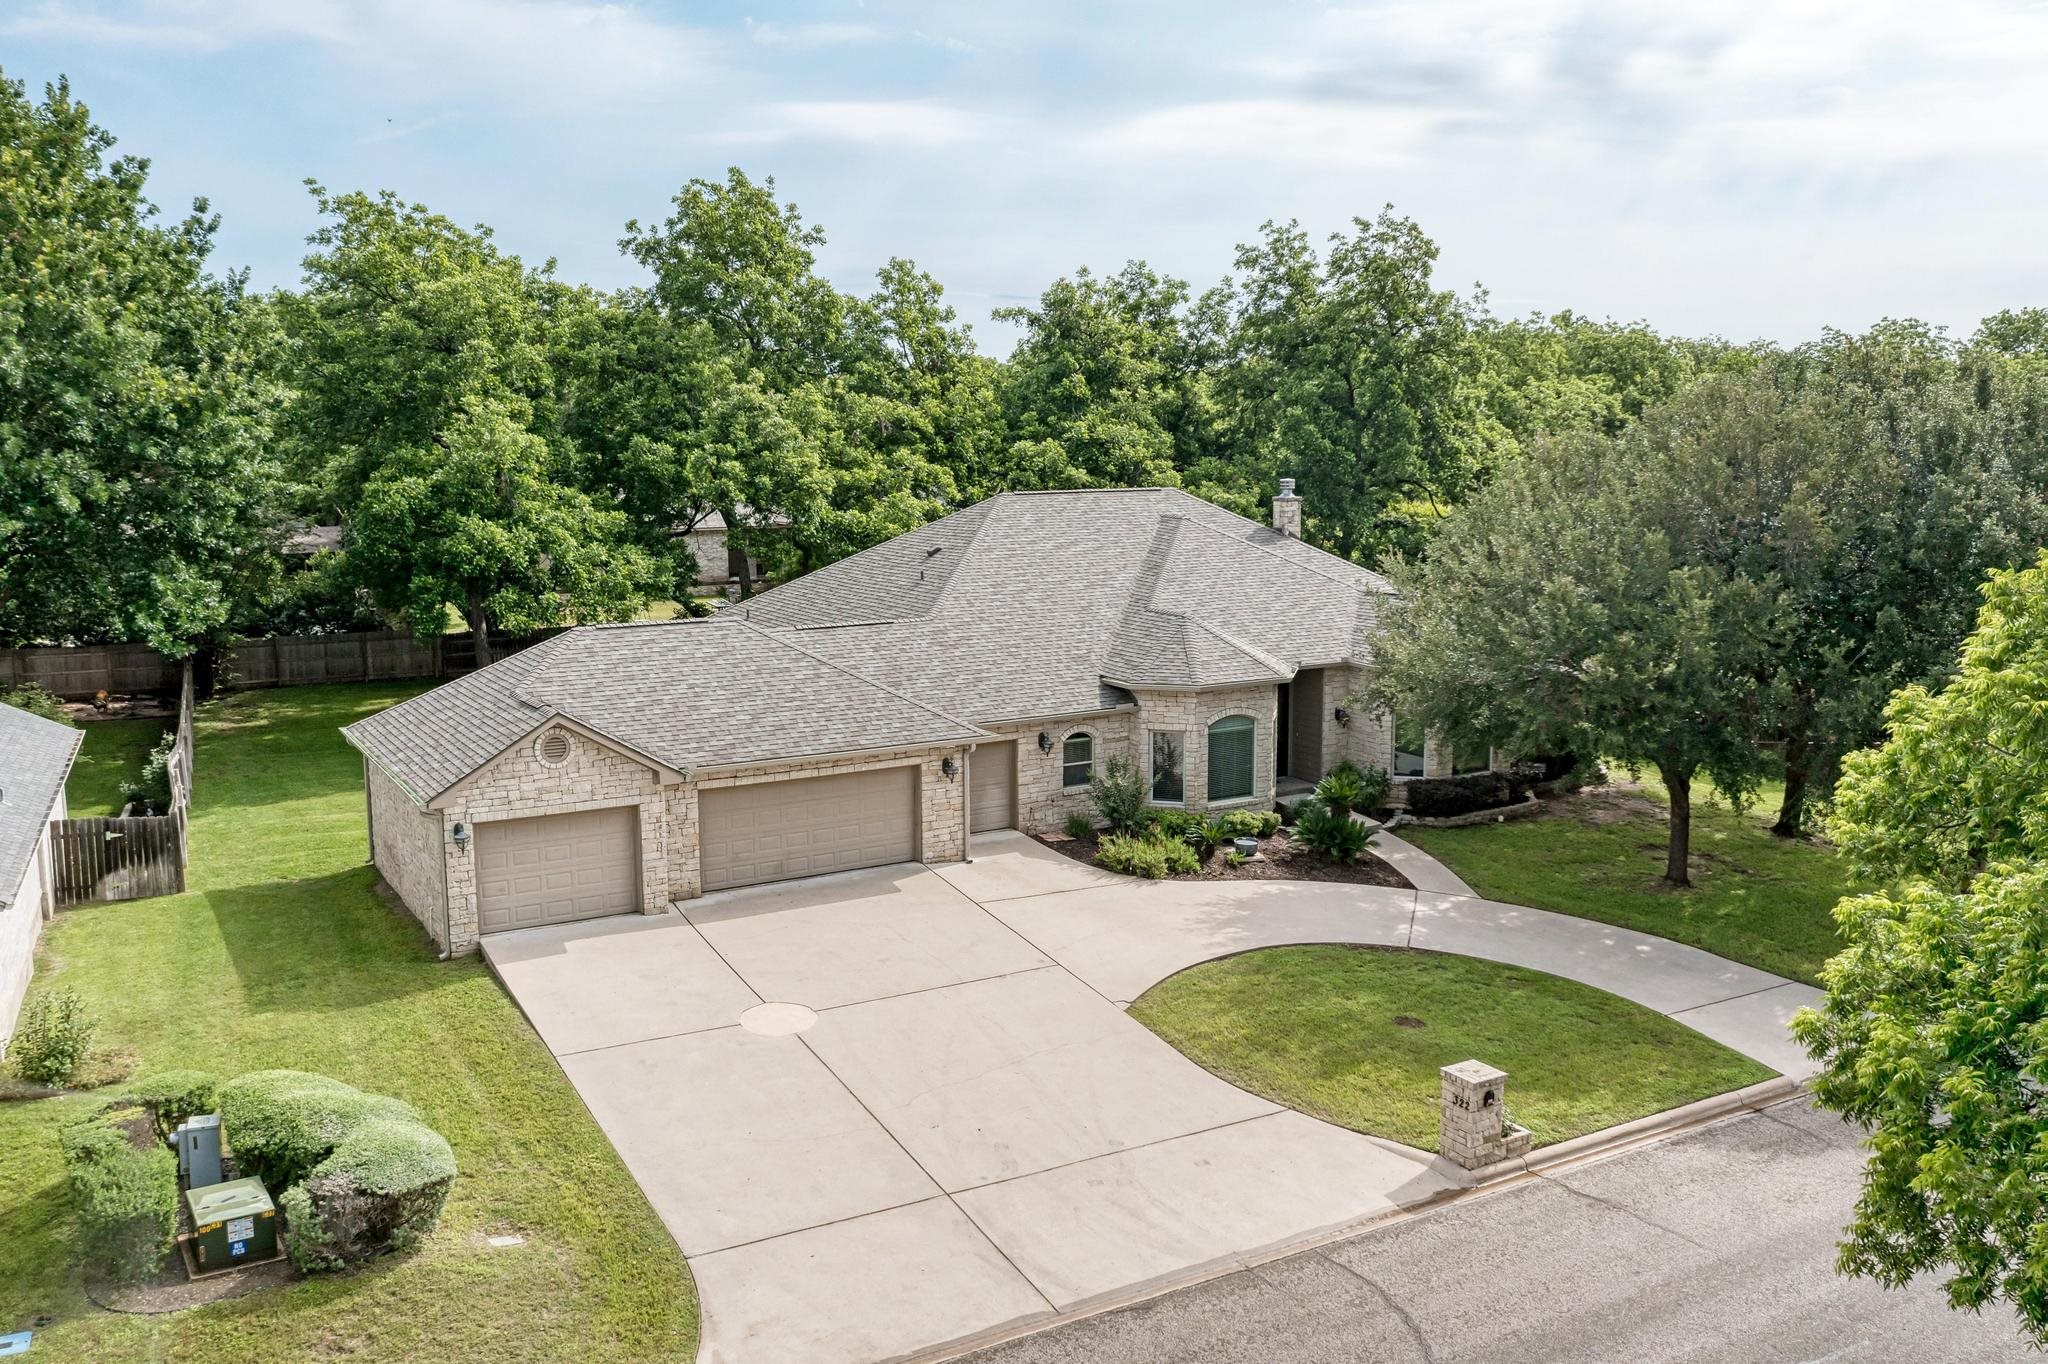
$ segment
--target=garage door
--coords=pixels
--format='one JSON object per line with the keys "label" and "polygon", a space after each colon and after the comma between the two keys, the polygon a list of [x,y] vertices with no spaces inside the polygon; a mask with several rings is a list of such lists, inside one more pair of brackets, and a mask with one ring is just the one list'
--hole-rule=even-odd
{"label": "garage door", "polygon": [[639,911],[639,830],[637,805],[586,812],[476,824],[474,832],[480,929],[484,933]]}
{"label": "garage door", "polygon": [[975,832],[1013,827],[1015,820],[1014,799],[1017,744],[1013,742],[979,745],[970,754],[970,829]]}
{"label": "garage door", "polygon": [[705,790],[701,796],[700,834],[703,886],[706,891],[911,860],[917,857],[918,807],[916,768],[900,767],[867,772]]}

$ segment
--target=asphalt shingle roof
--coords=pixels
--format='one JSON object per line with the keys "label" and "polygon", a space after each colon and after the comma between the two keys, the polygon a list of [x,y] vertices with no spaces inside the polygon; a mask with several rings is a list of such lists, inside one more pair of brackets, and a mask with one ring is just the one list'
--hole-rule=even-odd
{"label": "asphalt shingle roof", "polygon": [[972,740],[980,731],[810,654],[797,639],[779,637],[727,612],[709,619],[577,628],[349,726],[343,732],[423,802],[431,800],[548,720],[564,716],[676,771],[737,765],[808,755]]}
{"label": "asphalt shingle roof", "polygon": [[1384,578],[1176,489],[1124,489],[999,495],[767,592],[710,620],[578,629],[349,727],[347,735],[421,799],[431,799],[553,715],[565,715],[675,769],[744,765],[812,754],[971,741],[979,725],[1090,712],[1131,702],[1126,687],[1200,687],[1284,681],[1300,668],[1369,659],[1378,602],[1392,590]]}
{"label": "asphalt shingle roof", "polygon": [[83,732],[10,705],[0,704],[0,909],[11,906],[58,799],[84,737]]}

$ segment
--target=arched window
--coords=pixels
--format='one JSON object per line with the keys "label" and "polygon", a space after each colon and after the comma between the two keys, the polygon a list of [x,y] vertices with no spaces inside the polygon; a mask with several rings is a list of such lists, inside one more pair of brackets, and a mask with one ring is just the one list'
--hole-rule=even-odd
{"label": "arched window", "polygon": [[1092,775],[1093,761],[1093,736],[1084,730],[1067,736],[1062,744],[1062,787],[1068,789],[1088,786]]}
{"label": "arched window", "polygon": [[1251,797],[1255,791],[1254,723],[1249,716],[1235,715],[1221,718],[1209,725],[1207,791],[1210,802]]}

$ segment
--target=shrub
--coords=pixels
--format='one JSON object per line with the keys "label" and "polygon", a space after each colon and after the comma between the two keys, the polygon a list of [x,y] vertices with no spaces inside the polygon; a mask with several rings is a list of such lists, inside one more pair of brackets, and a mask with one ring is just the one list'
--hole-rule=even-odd
{"label": "shrub", "polygon": [[31,998],[20,1014],[18,1026],[6,1049],[7,1062],[20,1078],[34,1084],[61,1088],[77,1076],[90,1051],[97,1024],[80,997],[68,989],[53,989]]}
{"label": "shrub", "polygon": [[1225,855],[1226,864],[1234,869],[1243,866],[1248,859],[1245,854],[1233,850]]}
{"label": "shrub", "polygon": [[250,1072],[223,1085],[218,1093],[223,1122],[239,1164],[274,1188],[298,1183],[332,1152],[355,1127],[377,1117],[423,1123],[418,1111],[399,1100],[365,1093],[331,1077],[288,1070]]}
{"label": "shrub", "polygon": [[1064,831],[1069,838],[1080,839],[1089,836],[1094,830],[1093,824],[1086,816],[1077,812],[1069,815],[1065,820]]}
{"label": "shrub", "polygon": [[156,1272],[167,1257],[176,1231],[178,1194],[176,1158],[155,1139],[150,1113],[138,1106],[116,1106],[69,1126],[59,1136],[86,1260],[116,1282],[134,1282]]}
{"label": "shrub", "polygon": [[1270,817],[1277,828],[1278,815],[1247,810],[1233,810],[1220,818],[1227,838],[1267,836],[1265,821]]}
{"label": "shrub", "polygon": [[1298,835],[1309,847],[1326,860],[1339,863],[1355,862],[1369,840],[1370,830],[1349,815],[1318,804],[1304,813],[1297,826]]}
{"label": "shrub", "polygon": [[1257,837],[1268,838],[1277,833],[1282,823],[1282,819],[1278,811],[1265,811],[1258,815],[1259,826]]}
{"label": "shrub", "polygon": [[1362,770],[1356,769],[1360,788],[1358,802],[1353,808],[1359,811],[1370,811],[1385,808],[1391,791],[1392,779],[1387,770],[1379,767],[1368,767]]}
{"label": "shrub", "polygon": [[1113,834],[1104,837],[1098,847],[1097,861],[1110,870],[1147,879],[1160,879],[1169,875],[1187,875],[1199,872],[1200,862],[1193,848],[1178,839],[1156,832],[1143,836]]}
{"label": "shrub", "polygon": [[237,1160],[273,1187],[288,1186],[278,1200],[286,1219],[285,1247],[296,1265],[307,1271],[332,1268],[388,1250],[411,1248],[435,1225],[457,1169],[451,1148],[408,1103],[367,1093],[325,1076],[282,1070],[246,1074],[221,1087],[221,1111]]}
{"label": "shrub", "polygon": [[63,708],[61,699],[35,682],[23,682],[0,691],[0,702],[68,726],[76,727]]}
{"label": "shrub", "polygon": [[1113,757],[1105,761],[1091,777],[1089,786],[1091,797],[1102,823],[1115,833],[1128,834],[1139,827],[1145,816],[1145,785],[1141,776],[1127,759]]}
{"label": "shrub", "polygon": [[172,796],[170,776],[170,763],[177,744],[176,731],[167,731],[153,748],[143,764],[139,778],[123,782],[121,788],[124,801],[145,806],[159,813],[170,812]]}
{"label": "shrub", "polygon": [[1500,807],[1513,803],[1514,797],[1509,777],[1501,773],[1488,771],[1456,776],[1410,780],[1405,786],[1409,812],[1418,817],[1441,817]]}
{"label": "shrub", "polygon": [[1319,781],[1315,789],[1315,797],[1322,806],[1334,814],[1345,815],[1358,808],[1365,791],[1357,768],[1341,764],[1329,772]]}
{"label": "shrub", "polygon": [[1298,828],[1305,818],[1311,814],[1324,808],[1318,798],[1312,796],[1295,802],[1287,810],[1285,822]]}
{"label": "shrub", "polygon": [[211,1074],[193,1070],[173,1070],[139,1080],[129,1087],[127,1097],[148,1112],[160,1140],[168,1142],[172,1131],[193,1115],[215,1111],[218,1101],[218,1084]]}
{"label": "shrub", "polygon": [[285,1250],[302,1270],[333,1268],[389,1250],[411,1250],[434,1228],[457,1170],[452,1150],[440,1135],[414,1119],[372,1118],[355,1127],[304,1180],[288,1189],[282,1201],[286,1217]]}

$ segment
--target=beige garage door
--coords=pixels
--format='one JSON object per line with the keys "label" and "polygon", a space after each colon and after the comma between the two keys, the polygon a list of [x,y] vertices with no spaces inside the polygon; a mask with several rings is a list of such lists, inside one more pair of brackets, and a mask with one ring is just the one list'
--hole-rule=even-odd
{"label": "beige garage door", "polygon": [[970,754],[970,829],[977,832],[1012,827],[1015,823],[1014,797],[1017,744],[1012,742],[979,745]]}
{"label": "beige garage door", "polygon": [[474,833],[480,925],[485,933],[636,911],[639,907],[639,840],[638,807],[628,806],[586,812],[476,824]]}
{"label": "beige garage door", "polygon": [[703,887],[707,891],[916,859],[918,847],[916,768],[900,767],[859,773],[704,790],[701,797],[700,840]]}

